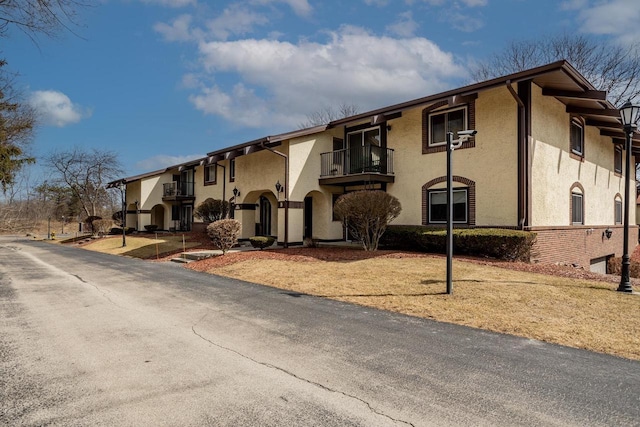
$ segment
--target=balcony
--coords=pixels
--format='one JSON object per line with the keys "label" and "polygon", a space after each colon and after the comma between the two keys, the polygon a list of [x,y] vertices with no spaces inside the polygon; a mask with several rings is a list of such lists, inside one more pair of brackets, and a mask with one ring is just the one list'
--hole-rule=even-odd
{"label": "balcony", "polygon": [[187,200],[191,200],[195,198],[194,193],[194,182],[175,182],[167,183],[163,184],[163,201],[172,201]]}
{"label": "balcony", "polygon": [[339,150],[321,154],[321,169],[320,184],[325,185],[341,185],[345,184],[358,185],[369,183],[387,183],[394,182],[393,157],[394,150],[375,146],[365,146]]}

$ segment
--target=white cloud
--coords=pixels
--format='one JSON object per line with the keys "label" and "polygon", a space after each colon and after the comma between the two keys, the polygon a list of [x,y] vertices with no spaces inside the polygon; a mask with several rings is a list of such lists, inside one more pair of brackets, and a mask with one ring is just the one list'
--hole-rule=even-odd
{"label": "white cloud", "polygon": [[297,15],[306,17],[312,14],[312,8],[308,1],[309,0],[252,0],[251,3],[256,4],[264,5],[276,3],[284,3],[290,6],[294,11]]}
{"label": "white cloud", "polygon": [[578,10],[582,9],[588,6],[588,0],[566,0],[561,2],[560,7],[561,10],[569,11]]}
{"label": "white cloud", "polygon": [[242,35],[250,33],[253,29],[254,25],[265,25],[268,21],[266,17],[241,5],[235,4],[225,9],[221,15],[207,22],[207,27],[211,35],[217,39],[225,40],[231,35]]}
{"label": "white cloud", "polygon": [[179,8],[187,6],[196,4],[196,0],[142,0],[143,3],[149,4],[153,4],[175,8]]}
{"label": "white cloud", "polygon": [[488,4],[488,0],[462,0],[462,3],[466,5],[468,7],[483,7],[487,5]]}
{"label": "white cloud", "polygon": [[237,84],[230,90],[220,84],[202,89],[200,93],[191,96],[191,102],[203,112],[220,116],[246,126],[278,125],[291,127],[296,126],[310,113],[322,106],[346,103],[358,105],[363,110],[378,107],[444,90],[451,79],[465,76],[465,70],[456,64],[451,54],[444,52],[430,40],[418,37],[398,39],[375,36],[359,28],[343,27],[340,31],[329,33],[329,40],[325,43],[302,41],[296,44],[274,40],[258,40],[252,39],[226,42],[220,41],[199,44],[202,63],[208,73],[237,73],[242,84]]}
{"label": "white cloud", "polygon": [[372,5],[381,6],[386,6],[389,2],[389,0],[364,0],[364,3],[370,6]]}
{"label": "white cloud", "polygon": [[628,43],[636,43],[640,42],[640,26],[637,24],[640,19],[640,11],[637,0],[609,0],[600,2],[593,6],[583,9],[579,14],[579,19],[582,23],[582,31],[593,34],[610,35],[618,38],[620,41]]}
{"label": "white cloud", "polygon": [[32,92],[28,102],[36,111],[39,117],[45,124],[60,127],[79,122],[82,118],[90,117],[91,111],[71,102],[68,96],[61,92],[50,90],[44,91],[36,91]]}
{"label": "white cloud", "polygon": [[144,159],[140,161],[135,164],[135,168],[139,170],[149,171],[161,169],[170,166],[176,165],[201,158],[206,156],[202,154],[200,155],[187,155],[181,156],[161,155],[157,155],[150,158]]}
{"label": "white cloud", "polygon": [[411,10],[400,14],[397,21],[387,27],[387,31],[401,37],[412,37],[416,31],[419,27],[417,23],[414,19]]}
{"label": "white cloud", "polygon": [[192,16],[187,14],[183,14],[174,19],[171,24],[161,23],[156,23],[153,27],[155,31],[163,35],[164,39],[167,41],[188,41],[194,39],[194,36],[190,27],[192,20]]}
{"label": "white cloud", "polygon": [[447,22],[454,28],[460,31],[465,32],[473,32],[478,30],[484,26],[484,21],[478,17],[471,16],[456,10],[448,10],[443,12],[441,19]]}

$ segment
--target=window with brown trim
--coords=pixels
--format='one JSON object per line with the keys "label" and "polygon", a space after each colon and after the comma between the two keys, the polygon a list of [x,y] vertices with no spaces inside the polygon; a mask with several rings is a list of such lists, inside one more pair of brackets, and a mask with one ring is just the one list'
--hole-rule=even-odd
{"label": "window with brown trim", "polygon": [[584,225],[584,201],[583,194],[574,191],[571,193],[572,213],[572,225]]}
{"label": "window with brown trim", "polygon": [[[446,222],[446,189],[438,185],[446,182],[446,176],[440,176],[429,181],[422,186],[422,225],[441,225]],[[454,223],[472,226],[476,226],[476,183],[468,178],[454,175],[452,178],[458,187],[454,188]],[[440,187],[432,189],[436,186]]]}
{"label": "window with brown trim", "polygon": [[204,168],[204,184],[207,185],[211,185],[216,184],[217,178],[217,166],[216,164],[212,164],[210,165],[206,165]]}
{"label": "window with brown trim", "polygon": [[584,157],[584,127],[582,121],[577,118],[572,118],[570,126],[570,136],[571,152],[577,156]]}
{"label": "window with brown trim", "polygon": [[[447,219],[447,207],[446,200],[447,198],[446,189],[439,190],[433,190],[429,191],[429,215],[428,222],[431,224],[446,223]],[[462,223],[464,224],[468,222],[468,192],[466,188],[462,189],[458,188],[452,190],[453,196],[452,205],[453,203],[453,223]]]}
{"label": "window with brown trim", "polygon": [[[454,132],[454,139],[457,139],[457,132],[461,130],[471,129],[475,128],[475,96],[468,96],[467,102],[462,104],[454,105],[447,109],[440,109],[448,105],[446,101],[438,102],[422,110],[422,150],[423,154],[427,154],[446,151],[446,132]],[[460,146],[461,149],[475,147],[475,138],[470,138]]]}
{"label": "window with brown trim", "polygon": [[230,182],[234,182],[235,180],[235,158],[231,158],[229,164],[229,180]]}
{"label": "window with brown trim", "polygon": [[622,174],[622,149],[620,146],[616,146],[614,150],[614,172],[620,174]]}
{"label": "window with brown trim", "polygon": [[463,130],[467,129],[467,107],[465,106],[440,112],[435,112],[429,115],[428,119],[429,121],[429,136],[428,146],[432,147],[446,144],[446,134],[453,131],[454,139],[457,138],[457,132]]}
{"label": "window with brown trim", "polygon": [[614,216],[615,222],[615,224],[622,224],[623,218],[623,207],[621,197],[617,195],[614,201],[614,210],[615,214]]}

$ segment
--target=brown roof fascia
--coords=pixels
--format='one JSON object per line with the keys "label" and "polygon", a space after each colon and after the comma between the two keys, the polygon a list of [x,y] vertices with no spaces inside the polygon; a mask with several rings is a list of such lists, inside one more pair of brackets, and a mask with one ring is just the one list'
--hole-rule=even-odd
{"label": "brown roof fascia", "polygon": [[224,154],[228,152],[235,151],[242,151],[246,147],[254,145],[260,145],[265,142],[268,142],[268,137],[264,137],[258,139],[236,145],[218,150],[207,153],[207,157],[214,156],[220,154]]}
{"label": "brown roof fascia", "polygon": [[596,91],[595,87],[574,68],[571,64],[564,60],[562,60],[542,66],[481,82],[444,92],[402,103],[374,110],[364,113],[331,122],[328,127],[334,127],[343,125],[347,123],[368,119],[370,117],[376,115],[392,113],[416,107],[425,104],[431,103],[452,97],[457,95],[466,96],[481,91],[504,85],[508,82],[515,83],[524,80],[529,80],[542,75],[555,71],[562,71],[586,91]]}

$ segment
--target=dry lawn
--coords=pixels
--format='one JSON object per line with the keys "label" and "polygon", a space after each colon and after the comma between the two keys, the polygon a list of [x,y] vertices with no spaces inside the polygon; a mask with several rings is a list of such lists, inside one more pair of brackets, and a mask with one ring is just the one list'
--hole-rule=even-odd
{"label": "dry lawn", "polygon": [[286,251],[271,251],[238,253],[190,264],[189,268],[297,292],[344,301],[401,313],[531,338],[640,360],[640,296],[615,293],[617,285],[610,282],[561,277],[513,270],[480,262],[454,260],[453,295],[445,295],[445,257],[393,252],[370,256],[361,251],[362,257],[349,255],[341,260],[312,255],[319,249],[309,249],[287,255]]}
{"label": "dry lawn", "polygon": [[199,242],[186,240],[184,246],[183,245],[182,235],[162,235],[157,238],[153,237],[126,236],[126,247],[122,247],[122,235],[117,236],[110,236],[94,240],[90,243],[83,245],[83,248],[99,252],[121,255],[144,259],[154,259],[158,256],[162,257],[171,254],[182,252],[183,247],[189,249],[199,246]]}

